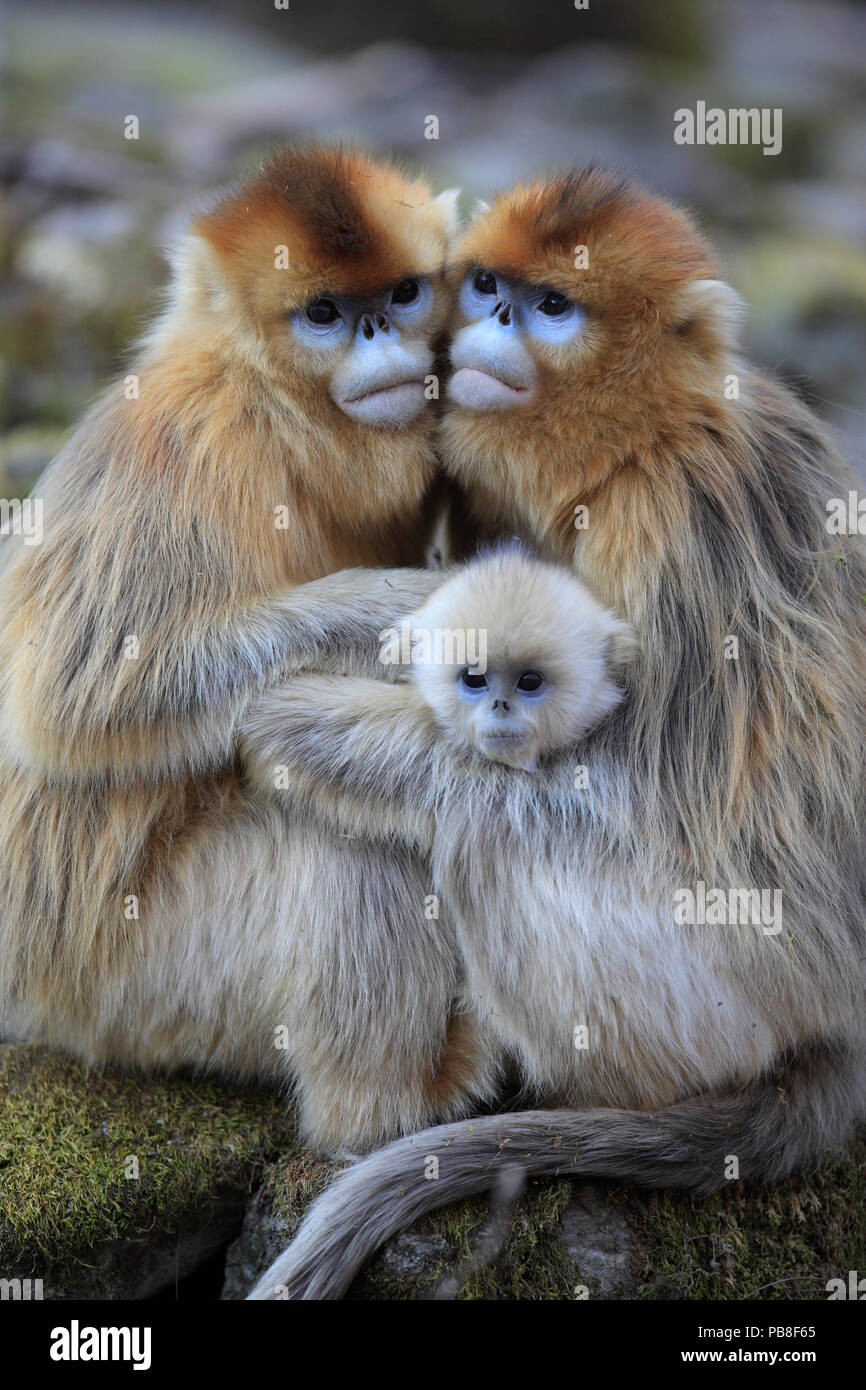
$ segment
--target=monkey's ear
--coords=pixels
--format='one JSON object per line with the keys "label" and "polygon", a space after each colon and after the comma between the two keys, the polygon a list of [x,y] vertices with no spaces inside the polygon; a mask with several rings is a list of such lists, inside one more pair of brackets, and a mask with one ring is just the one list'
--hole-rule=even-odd
{"label": "monkey's ear", "polygon": [[712,279],[697,279],[687,283],[680,288],[673,299],[668,327],[680,337],[686,339],[702,356],[711,357],[728,351],[736,345],[740,323],[744,317],[745,303],[737,293],[723,281]]}
{"label": "monkey's ear", "polygon": [[615,671],[625,669],[635,658],[640,650],[637,635],[632,627],[623,620],[615,619],[611,626],[607,654],[610,666]]}
{"label": "monkey's ear", "polygon": [[232,290],[231,281],[217,253],[205,236],[195,232],[188,232],[180,237],[166,250],[171,266],[179,302],[188,307],[201,309],[214,308],[226,312],[232,305]]}
{"label": "monkey's ear", "polygon": [[449,240],[454,238],[460,229],[459,203],[460,188],[447,188],[433,199],[433,206],[440,210],[443,228]]}

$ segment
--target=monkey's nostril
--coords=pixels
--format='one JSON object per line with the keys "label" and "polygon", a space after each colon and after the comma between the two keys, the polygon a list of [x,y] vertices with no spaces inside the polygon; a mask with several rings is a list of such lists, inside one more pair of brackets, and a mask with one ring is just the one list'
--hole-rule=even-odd
{"label": "monkey's nostril", "polygon": [[504,326],[508,326],[511,321],[512,304],[509,302],[502,307],[502,311],[499,315],[499,322]]}
{"label": "monkey's nostril", "polygon": [[380,312],[377,312],[375,320],[376,325],[382,332],[388,332],[390,327],[389,322],[385,315]]}
{"label": "monkey's nostril", "polygon": [[489,317],[494,318],[498,315],[503,306],[503,301],[498,301],[495,305],[490,312]]}
{"label": "monkey's nostril", "polygon": [[361,329],[365,338],[370,339],[374,338],[375,329],[370,314],[364,314],[361,320]]}

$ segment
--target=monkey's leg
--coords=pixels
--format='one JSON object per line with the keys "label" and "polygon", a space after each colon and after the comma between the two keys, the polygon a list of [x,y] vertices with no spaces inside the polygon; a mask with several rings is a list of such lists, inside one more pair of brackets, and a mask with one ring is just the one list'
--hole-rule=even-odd
{"label": "monkey's leg", "polygon": [[357,1150],[372,1148],[386,1136],[413,1131],[424,1117],[466,1115],[493,1092],[494,1068],[474,1015],[460,998],[462,968],[451,922],[438,906],[430,916],[430,873],[424,858],[404,845],[333,833],[318,826],[291,826],[293,880],[282,885],[283,894],[298,894],[295,903],[305,936],[298,958],[298,991],[288,1049],[296,1077],[302,1130],[309,1142],[328,1149],[343,1143]]}
{"label": "monkey's leg", "polygon": [[96,1062],[109,1061],[173,1069],[181,1066],[295,1090],[304,1138],[320,1148],[362,1150],[427,1123],[468,1113],[490,1088],[485,1048],[474,1043],[473,1020],[459,1008],[460,962],[449,922],[424,914],[431,883],[423,855],[384,839],[352,839],[241,789],[184,846],[171,881],[152,900],[142,899],[141,914],[99,978],[90,977],[60,1009],[56,997],[46,997],[44,1016],[34,1020],[35,1036]]}
{"label": "monkey's leg", "polygon": [[[310,1133],[329,1133],[328,1110],[339,1109],[346,1095],[372,1094],[388,1129],[412,1127],[407,1117],[414,1113],[463,1114],[472,1100],[491,1099],[499,1087],[500,1049],[463,994],[462,965],[444,905],[432,894],[427,864],[432,832],[431,806],[426,802],[443,780],[438,762],[431,770],[431,729],[421,718],[413,690],[376,681],[304,675],[267,695],[251,714],[241,740],[241,754],[252,785],[293,819],[302,807],[343,851],[331,860],[337,877],[331,898],[333,922],[316,932],[317,940],[339,943],[343,958],[358,961],[358,940],[344,940],[345,925],[362,918],[363,981],[373,975],[379,982],[376,1000],[360,997],[350,1030],[334,1028],[314,1084],[306,1088],[305,1112]],[[433,1028],[412,1039],[408,1058],[397,1052],[426,1007],[432,965],[444,947],[451,968]],[[394,1091],[404,1098],[390,1116],[386,1114],[381,1084],[382,1058],[400,1079]],[[318,729],[316,776],[308,777],[303,735],[315,725]],[[389,1036],[388,1021],[409,1018],[399,1037]],[[312,1060],[323,1041],[320,1027],[306,1055]],[[382,1023],[386,1026],[372,1053],[368,1049]],[[346,758],[351,762],[354,779],[348,784]],[[328,901],[328,892],[318,891],[316,901]],[[373,1072],[359,1079],[369,1060]],[[329,986],[321,980],[316,987],[324,994]]]}
{"label": "monkey's leg", "polygon": [[281,885],[282,894],[296,898],[291,909],[304,936],[297,958],[297,992],[288,1049],[297,1081],[301,1125],[305,1136],[317,1146],[330,1148],[340,1144],[363,1150],[380,1143],[383,1135],[412,1131],[421,1115],[467,1112],[466,1070],[448,1077],[442,1067],[453,1031],[452,1013],[459,986],[459,960],[451,925],[441,916],[430,918],[424,914],[431,883],[424,859],[404,846],[337,833],[310,824],[301,827],[290,820],[292,876]]}

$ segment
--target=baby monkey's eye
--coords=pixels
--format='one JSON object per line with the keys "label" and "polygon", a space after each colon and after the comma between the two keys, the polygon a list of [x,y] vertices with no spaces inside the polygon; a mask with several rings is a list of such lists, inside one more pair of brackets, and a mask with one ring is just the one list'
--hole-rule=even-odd
{"label": "baby monkey's eye", "polygon": [[309,321],[317,325],[326,325],[335,322],[340,316],[338,308],[332,300],[321,298],[314,301],[307,307],[306,314]]}
{"label": "baby monkey's eye", "polygon": [[497,291],[497,282],[495,277],[491,272],[482,269],[477,271],[473,278],[473,287],[479,293],[485,295],[494,295]]}
{"label": "baby monkey's eye", "polygon": [[419,285],[417,279],[407,278],[399,283],[393,290],[391,296],[391,302],[394,304],[407,304],[411,303],[418,297],[419,289]]}
{"label": "baby monkey's eye", "polygon": [[516,683],[516,688],[525,693],[537,693],[544,684],[544,678],[542,674],[534,670],[522,673],[519,677]]}
{"label": "baby monkey's eye", "polygon": [[460,676],[460,680],[466,689],[474,691],[479,691],[487,688],[488,681],[485,675],[481,673],[469,670],[464,670]]}
{"label": "baby monkey's eye", "polygon": [[539,312],[551,317],[563,315],[571,306],[571,301],[564,295],[558,292],[549,292],[538,306]]}

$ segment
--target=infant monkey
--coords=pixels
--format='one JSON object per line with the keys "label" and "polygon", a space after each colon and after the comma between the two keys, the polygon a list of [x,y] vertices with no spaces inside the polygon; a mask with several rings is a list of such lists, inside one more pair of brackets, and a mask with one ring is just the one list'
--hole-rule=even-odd
{"label": "infant monkey", "polygon": [[[316,842],[316,871],[322,883],[324,970],[344,976],[356,1008],[349,1066],[335,1063],[346,1054],[345,1027],[331,1040],[315,1009],[296,1014],[291,1045],[304,1133],[321,1147],[339,1130],[330,1117],[340,1114],[343,1133],[354,1113],[357,1146],[413,1128],[429,1114],[462,1113],[495,1096],[503,1043],[487,1026],[490,988],[465,976],[469,959],[451,873],[456,854],[478,849],[484,864],[496,863],[511,794],[542,757],[574,743],[618,704],[623,694],[610,675],[634,650],[632,630],[601,606],[570,573],[509,546],[492,552],[453,572],[398,632],[382,633],[382,660],[393,662],[400,638],[402,667],[397,681],[305,673],[266,693],[248,715],[239,751],[247,773],[261,793],[278,799],[299,828],[312,815],[320,826]],[[429,1020],[431,1037],[397,1031],[396,1003],[386,992],[403,990],[399,941],[406,930],[428,944],[431,978],[446,956],[453,974],[453,1011]],[[375,956],[367,943],[366,920],[394,911],[402,903],[389,927],[396,944],[392,955]],[[546,831],[536,844],[518,812],[517,848],[499,878],[544,846]],[[417,899],[417,920],[397,890],[411,866]],[[431,885],[443,908],[435,923],[425,918],[425,896]],[[454,1083],[447,1106],[440,1095],[442,1072]],[[347,873],[346,835],[354,849],[353,873]],[[490,932],[496,935],[501,914],[491,905]],[[379,851],[369,862],[362,855],[371,842]],[[539,771],[537,791],[540,797],[548,778]],[[474,928],[473,950],[485,951]]]}
{"label": "infant monkey", "polygon": [[413,655],[408,677],[439,729],[452,745],[515,768],[534,772],[541,756],[575,743],[619,703],[623,693],[611,674],[628,663],[637,648],[632,628],[605,609],[569,571],[542,562],[516,547],[505,547],[477,559],[452,575],[410,619]]}
{"label": "infant monkey", "polygon": [[[611,673],[636,651],[632,630],[595,600],[573,574],[507,546],[456,569],[402,627],[401,672],[397,681],[304,674],[265,694],[249,721],[254,737],[240,748],[249,774],[262,790],[273,796],[273,766],[288,772],[286,813],[313,812],[357,847],[373,836],[407,846],[426,869],[439,910],[432,939],[454,949],[456,998],[448,1033],[447,1069],[459,1074],[465,1106],[495,1098],[506,1055],[518,1056],[527,1082],[559,1097],[562,1077],[574,1078],[573,1018],[585,1017],[571,996],[583,990],[588,945],[573,912],[591,866],[576,849],[582,842],[578,820],[586,793],[575,790],[569,749],[618,705],[623,695]],[[367,1007],[371,1029],[383,1009],[362,949],[339,962]],[[332,902],[334,928],[353,911],[352,895],[372,905],[389,898],[374,881],[345,885],[346,903]],[[320,1067],[309,1101],[316,1108],[318,1087],[334,1084],[328,1070]],[[382,661],[395,660],[395,633],[382,633]],[[384,1095],[393,1087],[393,1062],[379,1072]],[[523,1014],[540,1000],[547,1014],[527,1024]],[[418,900],[416,934],[428,927],[423,900]],[[329,877],[339,894],[339,861]],[[350,1092],[342,1100],[348,1110],[358,1098]],[[560,883],[574,863],[574,882]],[[551,970],[561,990],[550,990]]]}

